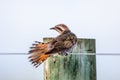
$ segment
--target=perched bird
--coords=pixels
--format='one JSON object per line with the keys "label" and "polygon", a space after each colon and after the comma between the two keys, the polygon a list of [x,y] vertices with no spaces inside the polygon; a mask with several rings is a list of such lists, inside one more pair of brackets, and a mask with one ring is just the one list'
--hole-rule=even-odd
{"label": "perched bird", "polygon": [[71,50],[76,43],[77,42],[77,38],[75,34],[70,31],[68,27],[64,24],[60,24],[56,25],[55,27],[53,27],[49,29],[55,30],[59,33],[61,34],[59,35],[51,41],[47,43],[39,42],[40,41],[35,41],[35,45],[34,43],[33,46],[32,46],[30,51],[29,52],[30,56],[29,57],[31,63],[36,67],[37,67],[43,62],[51,55],[57,53],[59,53],[59,55],[68,55],[66,54],[70,53]]}

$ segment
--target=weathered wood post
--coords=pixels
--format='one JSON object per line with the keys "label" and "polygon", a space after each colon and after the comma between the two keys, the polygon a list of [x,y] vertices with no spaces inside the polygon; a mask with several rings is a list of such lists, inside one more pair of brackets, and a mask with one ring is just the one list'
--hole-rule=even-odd
{"label": "weathered wood post", "polygon": [[[78,40],[77,44],[73,50],[72,54],[71,54],[67,56],[61,56],[56,54],[55,56],[51,56],[49,59],[48,58],[44,64],[44,80],[96,80],[96,56],[94,55],[81,55],[80,53],[88,54],[91,53],[95,53],[95,39],[78,39]],[[53,39],[54,38],[44,38],[44,42],[47,42]],[[56,61],[54,62],[53,60],[55,59]]]}

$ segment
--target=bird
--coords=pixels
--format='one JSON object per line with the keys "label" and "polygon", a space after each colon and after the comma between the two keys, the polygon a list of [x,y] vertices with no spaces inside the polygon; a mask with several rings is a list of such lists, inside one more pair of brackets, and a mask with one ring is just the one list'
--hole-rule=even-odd
{"label": "bird", "polygon": [[30,56],[28,57],[30,62],[34,65],[33,66],[37,67],[36,68],[48,58],[52,55],[56,54],[57,52],[58,54],[63,56],[63,55],[67,56],[71,51],[77,42],[77,36],[72,32],[71,31],[68,27],[67,25],[63,24],[58,24],[53,27],[49,29],[51,30],[54,30],[58,32],[60,34],[52,40],[46,43],[37,41],[36,40],[34,44],[32,44],[32,48],[31,46],[29,52]]}

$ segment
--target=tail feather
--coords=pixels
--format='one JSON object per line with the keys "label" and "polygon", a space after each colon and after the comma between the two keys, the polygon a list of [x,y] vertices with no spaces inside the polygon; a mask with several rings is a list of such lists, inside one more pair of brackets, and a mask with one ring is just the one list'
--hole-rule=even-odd
{"label": "tail feather", "polygon": [[48,55],[44,54],[43,55],[38,57],[39,58],[31,59],[30,62],[36,67],[37,67],[49,57],[51,55],[46,54]]}
{"label": "tail feather", "polygon": [[40,44],[36,44],[36,46],[33,46],[29,48],[32,49],[28,52],[31,53],[43,50],[44,52],[45,50],[43,49],[48,49],[47,46],[48,48],[48,44],[46,43],[38,43]]}
{"label": "tail feather", "polygon": [[43,62],[51,55],[47,54],[44,54],[50,51],[49,44],[47,43],[35,42],[38,43],[32,46],[30,51],[29,52],[30,56],[27,58],[31,59],[29,61],[36,67],[37,67]]}
{"label": "tail feather", "polygon": [[33,58],[34,57],[35,58],[42,55],[43,51],[41,49],[40,51],[36,51],[32,52],[28,58]]}
{"label": "tail feather", "polygon": [[34,63],[34,65],[36,68],[49,57],[51,55],[46,54],[48,55],[44,54],[39,58],[41,59],[37,60],[38,61]]}

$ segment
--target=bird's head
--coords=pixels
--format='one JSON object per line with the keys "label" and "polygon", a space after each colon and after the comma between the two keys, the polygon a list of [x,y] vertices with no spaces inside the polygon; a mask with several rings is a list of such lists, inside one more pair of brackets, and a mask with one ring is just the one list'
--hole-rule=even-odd
{"label": "bird's head", "polygon": [[68,27],[64,24],[59,24],[55,26],[56,27],[49,28],[55,30],[61,34],[67,31],[70,31]]}

